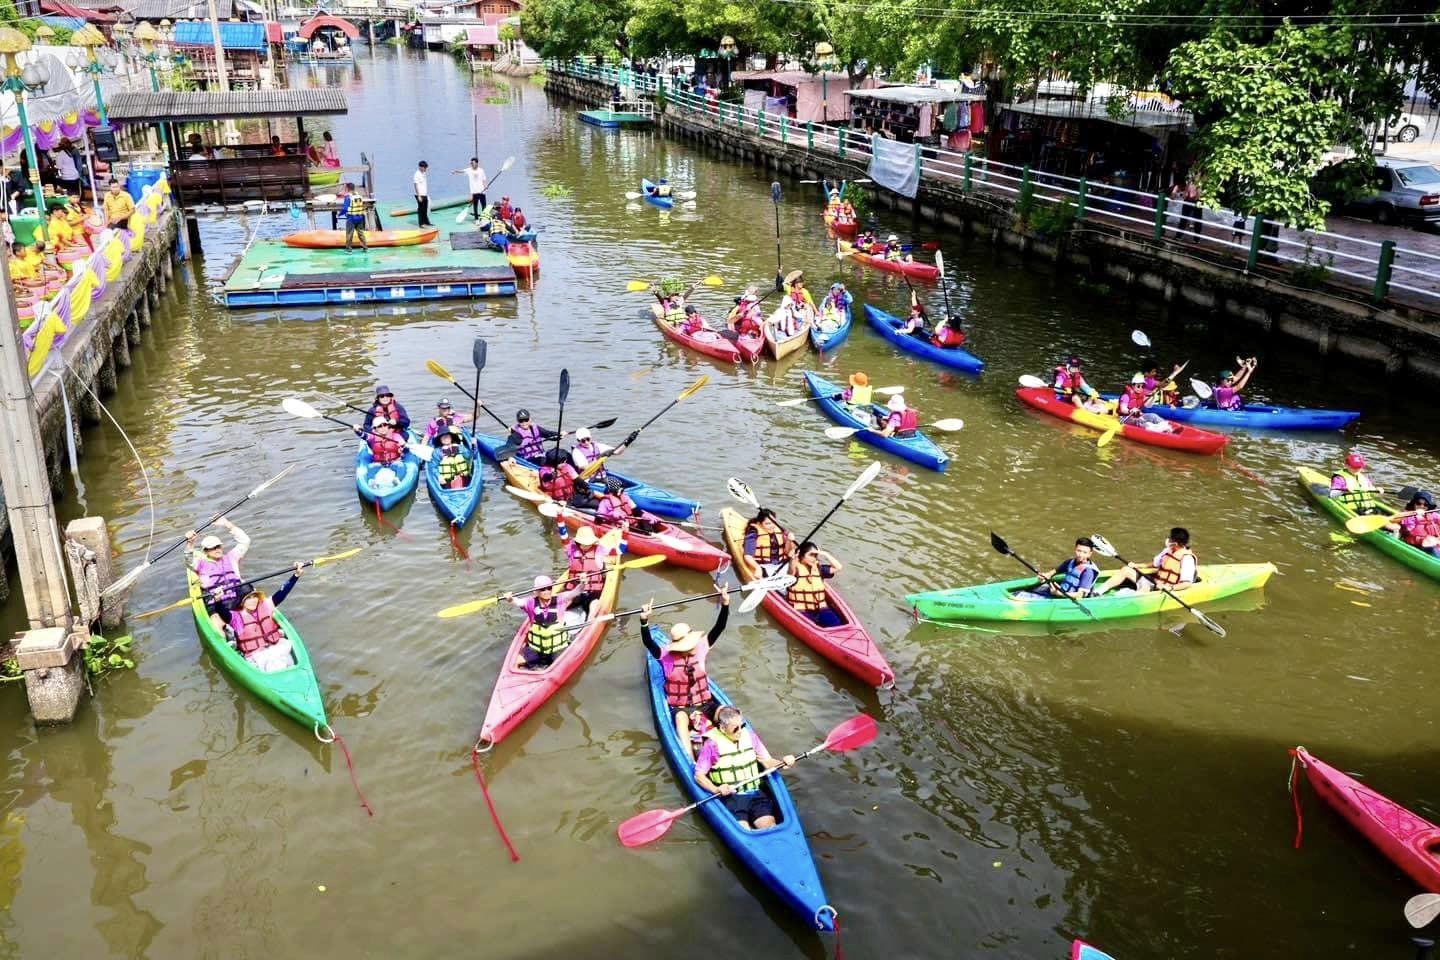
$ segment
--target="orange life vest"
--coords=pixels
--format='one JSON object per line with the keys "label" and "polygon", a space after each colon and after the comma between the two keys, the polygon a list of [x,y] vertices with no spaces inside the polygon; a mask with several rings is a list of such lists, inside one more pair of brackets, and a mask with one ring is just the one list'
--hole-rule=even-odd
{"label": "orange life vest", "polygon": [[788,534],[783,531],[777,532],[772,532],[751,523],[748,529],[755,533],[755,544],[752,559],[758,563],[768,564],[777,562],[783,558],[785,546],[788,540]]}
{"label": "orange life vest", "polygon": [[787,600],[799,611],[814,611],[824,609],[827,605],[827,601],[820,561],[810,564],[797,561],[797,574],[795,583],[787,590]]}
{"label": "orange life vest", "polygon": [[1155,580],[1163,586],[1172,586],[1181,582],[1183,563],[1186,557],[1194,557],[1198,566],[1198,557],[1187,547],[1176,552],[1168,550],[1161,556],[1159,565],[1154,575]]}
{"label": "orange life vest", "polygon": [[605,578],[604,565],[599,555],[599,545],[584,548],[572,541],[569,553],[568,568],[571,575],[579,575],[579,582],[583,591],[597,594],[603,590]]}

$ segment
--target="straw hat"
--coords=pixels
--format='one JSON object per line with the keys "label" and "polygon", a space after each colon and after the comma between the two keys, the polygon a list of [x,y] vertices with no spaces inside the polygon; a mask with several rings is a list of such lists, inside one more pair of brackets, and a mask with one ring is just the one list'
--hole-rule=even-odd
{"label": "straw hat", "polygon": [[598,543],[598,539],[594,530],[587,526],[579,528],[576,532],[573,539],[576,544],[583,547],[587,547]]}

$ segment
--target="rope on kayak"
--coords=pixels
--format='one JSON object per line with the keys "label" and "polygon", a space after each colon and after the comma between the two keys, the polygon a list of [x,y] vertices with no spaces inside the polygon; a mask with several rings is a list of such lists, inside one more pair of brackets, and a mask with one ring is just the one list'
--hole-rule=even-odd
{"label": "rope on kayak", "polygon": [[397,535],[402,539],[411,539],[400,528],[386,520],[379,499],[373,501],[378,525],[382,528],[388,528],[394,530]]}
{"label": "rope on kayak", "polygon": [[1296,816],[1297,828],[1293,846],[1296,850],[1300,848],[1303,829],[1303,820],[1301,810],[1301,802],[1299,792],[1299,769],[1302,763],[1298,752],[1304,748],[1296,748],[1289,751],[1292,758],[1292,763],[1287,785],[1291,794],[1293,808]]}
{"label": "rope on kayak", "polygon": [[359,785],[352,758],[345,741],[328,723],[323,724],[324,729],[330,734],[328,739],[321,734],[321,724],[317,723],[314,731],[318,740],[323,743],[334,743],[339,746],[344,757],[352,784],[361,805],[369,817],[374,817],[374,812],[364,795]]}
{"label": "rope on kayak", "polygon": [[483,738],[477,741],[472,751],[472,766],[490,815],[499,835],[508,851],[512,862],[518,862],[520,857],[504,828],[492,800],[483,774],[481,762],[481,755],[494,747],[493,742],[482,749]]}
{"label": "rope on kayak", "polygon": [[470,567],[470,558],[468,553],[461,544],[458,538],[458,525],[452,521],[449,526],[448,531],[452,547],[457,556],[465,561],[467,571]]}
{"label": "rope on kayak", "polygon": [[841,941],[841,924],[836,910],[833,906],[826,904],[818,908],[815,913],[814,922],[817,929],[823,929],[822,919],[827,912],[830,916],[835,935],[835,947],[834,960],[843,960],[843,953]]}

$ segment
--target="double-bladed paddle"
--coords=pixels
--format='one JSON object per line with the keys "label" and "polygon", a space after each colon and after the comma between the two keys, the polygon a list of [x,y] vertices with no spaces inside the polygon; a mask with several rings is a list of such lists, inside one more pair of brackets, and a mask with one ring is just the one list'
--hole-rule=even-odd
{"label": "double-bladed paddle", "polygon": [[[1187,603],[1172,590],[1156,581],[1155,588],[1169,596],[1193,615],[1196,619],[1210,631],[1223,638],[1227,635],[1226,630],[1201,611]],[[1130,564],[1104,537],[1098,534],[1092,534],[1090,538],[1096,552],[1103,556],[1117,560],[1123,564]]]}
{"label": "double-bladed paddle", "polygon": [[[319,566],[349,558],[361,552],[361,548],[357,547],[339,554],[319,557],[301,563],[301,567]],[[130,619],[142,619],[154,617],[173,610],[188,606],[192,603],[192,598],[188,596],[169,605],[134,615]],[[293,564],[280,570],[252,577],[245,577],[242,582],[251,584],[295,572],[295,568]],[[211,593],[218,592],[211,589]]]}
{"label": "double-bladed paddle", "polygon": [[[738,608],[741,613],[749,613],[759,606],[768,592],[787,589],[794,584],[795,578],[784,573],[746,583],[739,588],[747,595]],[[635,608],[630,610],[605,614],[588,621],[564,628],[564,632],[571,632],[596,623],[606,622],[635,615],[644,612],[644,608]],[[721,596],[719,590],[706,594],[683,598],[652,606],[651,611],[664,609]]]}
{"label": "double-bladed paddle", "polygon": [[1362,535],[1375,532],[1389,524],[1401,519],[1430,511],[1431,507],[1420,510],[1407,511],[1391,514],[1364,514],[1353,516],[1346,521],[1345,526],[1349,532],[1358,535]]}
{"label": "double-bladed paddle", "polygon": [[[632,848],[645,845],[663,837],[680,817],[723,795],[716,793],[696,802],[675,810],[650,810],[624,821],[618,828],[619,839],[624,846]],[[796,763],[822,750],[845,752],[866,746],[876,738],[878,728],[874,719],[864,714],[858,714],[833,728],[824,740],[795,757]],[[768,770],[753,780],[734,785],[738,787],[748,787],[785,768],[783,765]]]}
{"label": "double-bladed paddle", "polygon": [[478,397],[480,388],[480,376],[486,364],[487,356],[487,342],[482,338],[476,337],[472,345],[472,362],[475,368],[475,385],[472,400],[474,404],[472,413],[471,426],[472,431],[476,430],[480,405]]}
{"label": "double-bladed paddle", "polygon": [[[813,396],[789,399],[776,402],[777,407],[794,407],[820,400],[838,400],[843,398],[843,393],[836,393],[826,396]],[[871,393],[881,396],[891,396],[902,393],[906,390],[904,386],[874,387]]]}
{"label": "double-bladed paddle", "polygon": [[[633,432],[636,437],[667,412],[684,400],[696,393],[708,383],[709,375],[702,375],[697,381],[682,391],[659,412],[644,423],[641,427]],[[580,475],[581,479],[587,480],[602,468],[610,454],[606,454],[599,457],[584,468]]]}
{"label": "double-bladed paddle", "polygon": [[802,543],[813,540],[815,536],[828,520],[854,495],[874,480],[881,471],[882,467],[880,461],[873,461],[847,489],[840,499],[822,518],[809,533],[798,542]]}
{"label": "double-bladed paddle", "polygon": [[449,371],[435,360],[431,359],[426,361],[427,370],[436,376],[450,383],[477,404],[479,409],[483,409],[508,433],[510,427],[496,414],[478,400],[478,392],[472,393],[456,381]]}
{"label": "double-bladed paddle", "polygon": [[[489,607],[506,598],[506,594],[502,593],[489,597],[445,608],[435,614],[443,620],[465,616]],[[607,571],[611,569],[627,570],[645,568],[665,562],[664,556],[655,555],[626,561],[614,567],[606,567]],[[551,588],[557,588],[563,584],[573,582],[586,575],[574,575],[555,581]],[[513,597],[523,597],[539,591],[534,588],[528,590],[507,592]]]}
{"label": "double-bladed paddle", "polygon": [[[572,506],[562,505],[543,493],[525,490],[508,484],[505,489],[511,494],[536,504],[539,513],[549,519],[555,519],[567,514],[572,514],[582,518],[587,522],[621,531],[623,526],[615,522],[597,517],[590,511],[586,511]],[[666,526],[674,526],[697,530],[704,529],[700,524],[688,521],[668,520],[658,521]]]}
{"label": "double-bladed paddle", "polygon": [[[627,284],[627,292],[644,292],[658,286],[658,281],[631,280]],[[723,286],[724,282],[723,278],[715,274],[711,274],[697,280],[695,284],[713,288]]]}
{"label": "double-bladed paddle", "polygon": [[564,435],[563,430],[563,415],[570,388],[570,376],[567,368],[562,368],[559,383],[559,392],[558,396],[559,408],[554,449],[558,452]]}
{"label": "double-bladed paddle", "polygon": [[736,477],[732,477],[727,480],[727,490],[735,499],[756,509],[760,509],[760,503],[748,484]]}
{"label": "double-bladed paddle", "polygon": [[1434,893],[1425,893],[1414,896],[1407,901],[1404,909],[1406,920],[1416,929],[1420,929],[1432,922],[1440,915],[1440,894]]}
{"label": "double-bladed paddle", "polygon": [[1059,595],[1064,597],[1081,609],[1090,620],[1098,622],[1098,619],[1089,608],[1076,598],[1065,592],[1055,583],[1053,579],[1042,575],[1037,568],[1012,551],[1007,542],[992,530],[989,537],[992,548],[1003,555],[1011,556],[1043,582],[1051,586]]}
{"label": "double-bladed paddle", "polygon": [[[858,428],[834,426],[825,429],[824,432],[827,437],[837,440],[847,439],[861,432],[878,432],[878,428]],[[949,418],[918,426],[939,430],[943,432],[954,432],[964,428],[964,420],[957,418]]]}
{"label": "double-bladed paddle", "polygon": [[[102,597],[115,595],[129,589],[151,566],[185,544],[188,540],[183,537],[152,558],[148,558],[138,567],[117,579],[101,592]],[[243,497],[196,528],[194,532],[198,534],[252,498],[256,497],[288,475],[299,464],[292,464],[254,488]]]}
{"label": "double-bladed paddle", "polygon": [[[305,419],[324,419],[354,431],[354,426],[338,418],[322,414],[309,404],[296,398],[290,397],[282,400],[282,408],[290,415]],[[433,456],[433,447],[410,440],[408,436],[403,438],[403,443],[407,450],[415,454],[421,461],[428,462]],[[381,437],[372,431],[362,429],[358,432],[368,436]]]}
{"label": "double-bladed paddle", "polygon": [[[521,445],[517,444],[507,444],[496,449],[494,455],[495,460],[503,461],[516,455]],[[614,425],[618,418],[611,417],[590,425],[586,429],[594,431],[608,428]],[[560,437],[571,435],[576,431],[561,433],[557,431]],[[557,438],[557,449],[559,445],[559,438]]]}

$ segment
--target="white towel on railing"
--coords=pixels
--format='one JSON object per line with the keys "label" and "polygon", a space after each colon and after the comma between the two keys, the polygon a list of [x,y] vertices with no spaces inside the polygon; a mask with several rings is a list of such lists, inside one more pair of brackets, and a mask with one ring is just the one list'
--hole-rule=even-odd
{"label": "white towel on railing", "polygon": [[919,180],[919,165],[916,158],[916,148],[914,144],[900,142],[877,135],[871,139],[872,156],[869,168],[870,177],[878,184],[912,200],[917,195]]}

